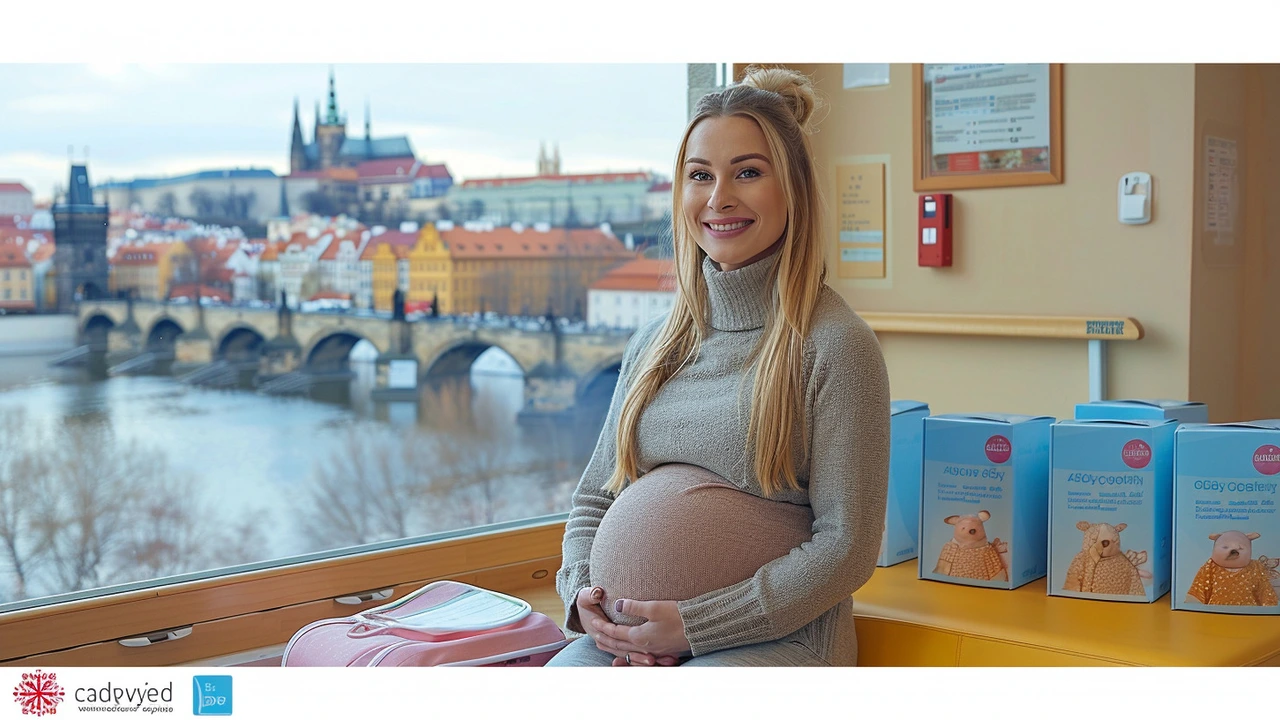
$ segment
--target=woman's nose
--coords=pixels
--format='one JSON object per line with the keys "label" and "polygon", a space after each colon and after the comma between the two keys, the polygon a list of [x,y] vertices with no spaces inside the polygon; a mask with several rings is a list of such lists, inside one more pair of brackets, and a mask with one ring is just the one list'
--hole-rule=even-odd
{"label": "woman's nose", "polygon": [[708,203],[709,208],[716,211],[721,211],[732,208],[736,205],[736,200],[725,186],[717,186],[713,191]]}

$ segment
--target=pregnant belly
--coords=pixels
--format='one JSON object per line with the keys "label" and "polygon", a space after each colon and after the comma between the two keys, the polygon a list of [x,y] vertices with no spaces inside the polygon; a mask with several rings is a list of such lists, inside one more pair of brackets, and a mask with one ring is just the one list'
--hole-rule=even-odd
{"label": "pregnant belly", "polygon": [[670,464],[657,467],[624,490],[610,506],[597,529],[590,554],[591,581],[606,591],[605,613],[616,623],[634,625],[643,620],[613,611],[615,599],[658,600],[686,600],[752,577],[759,568],[811,539],[813,517],[810,507],[768,500],[739,489],[712,472],[692,465]]}

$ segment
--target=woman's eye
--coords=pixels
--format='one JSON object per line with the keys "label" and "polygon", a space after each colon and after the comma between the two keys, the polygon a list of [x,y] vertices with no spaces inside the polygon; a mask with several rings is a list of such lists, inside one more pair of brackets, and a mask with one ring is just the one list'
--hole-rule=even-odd
{"label": "woman's eye", "polygon": [[702,171],[694,171],[690,176],[691,179],[696,181],[709,180],[710,176],[708,172]]}
{"label": "woman's eye", "polygon": [[759,172],[753,168],[746,168],[741,172],[740,177],[751,178],[760,176]]}

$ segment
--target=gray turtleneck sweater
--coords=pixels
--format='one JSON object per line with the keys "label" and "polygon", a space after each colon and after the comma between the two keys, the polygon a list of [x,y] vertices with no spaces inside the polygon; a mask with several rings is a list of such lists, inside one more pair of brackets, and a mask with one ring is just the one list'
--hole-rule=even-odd
{"label": "gray turtleneck sweater", "polygon": [[[833,289],[823,285],[814,326],[804,345],[805,429],[796,428],[793,437],[809,449],[806,462],[795,452],[799,491],[785,490],[769,499],[811,506],[814,518],[812,540],[766,564],[745,581],[677,603],[694,657],[733,647],[782,639],[797,641],[832,665],[854,665],[856,660],[851,594],[866,582],[874,570],[884,528],[889,458],[889,384],[881,349],[873,332]],[[747,450],[748,414],[738,412],[738,403],[749,409],[753,369],[742,383],[745,359],[761,336],[771,303],[768,276],[774,255],[746,267],[724,273],[707,257],[702,269],[709,290],[712,332],[704,339],[698,360],[670,379],[643,414],[638,427],[638,461],[641,474],[665,463],[687,463],[708,469],[742,489],[764,497]],[[661,317],[638,329],[626,348],[615,392],[597,446],[572,497],[572,506],[565,532],[556,589],[565,603],[567,630],[583,633],[575,603],[579,589],[592,586],[589,560],[595,531],[614,499],[602,489],[614,469],[616,424],[634,366],[665,318]]]}

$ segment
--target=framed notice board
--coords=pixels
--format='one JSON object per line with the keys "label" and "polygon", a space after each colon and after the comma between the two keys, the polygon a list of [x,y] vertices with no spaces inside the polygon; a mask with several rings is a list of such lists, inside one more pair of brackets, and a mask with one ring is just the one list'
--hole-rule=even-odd
{"label": "framed notice board", "polygon": [[913,66],[913,188],[918,192],[1063,183],[1062,64],[918,64]]}

